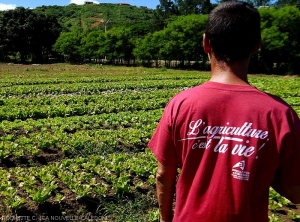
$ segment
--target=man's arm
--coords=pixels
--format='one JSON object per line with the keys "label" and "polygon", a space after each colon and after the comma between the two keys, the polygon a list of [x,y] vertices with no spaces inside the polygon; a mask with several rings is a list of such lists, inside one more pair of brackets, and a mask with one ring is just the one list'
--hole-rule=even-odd
{"label": "man's arm", "polygon": [[300,136],[300,120],[298,116],[295,111],[291,108],[291,117],[287,115],[287,120],[291,126],[289,132],[284,135],[282,142],[281,156],[282,160],[281,159],[280,165],[276,173],[273,181],[272,186],[276,192],[285,197],[295,204],[300,204]]}
{"label": "man's arm", "polygon": [[177,166],[165,166],[158,162],[158,168],[156,176],[156,183],[157,195],[160,213],[160,217],[161,221],[172,221],[173,215],[173,208],[172,210],[173,201],[175,190],[175,186],[177,171]]}

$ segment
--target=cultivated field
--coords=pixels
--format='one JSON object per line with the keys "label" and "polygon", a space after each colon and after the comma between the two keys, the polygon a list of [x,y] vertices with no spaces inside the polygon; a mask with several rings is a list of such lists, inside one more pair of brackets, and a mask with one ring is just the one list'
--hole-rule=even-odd
{"label": "cultivated field", "polygon": [[[97,221],[158,221],[158,215],[155,188],[156,161],[147,148],[147,144],[158,122],[166,104],[173,95],[182,90],[200,84],[209,79],[209,74],[192,71],[178,71],[162,69],[152,69],[83,65],[2,65],[0,67],[0,212],[0,220],[43,221],[83,220],[93,219]],[[250,82],[258,88],[281,97],[293,106],[300,116],[300,78],[291,76],[287,77],[257,75],[250,77]],[[271,190],[270,199],[270,221],[300,221],[300,206],[294,205]]]}

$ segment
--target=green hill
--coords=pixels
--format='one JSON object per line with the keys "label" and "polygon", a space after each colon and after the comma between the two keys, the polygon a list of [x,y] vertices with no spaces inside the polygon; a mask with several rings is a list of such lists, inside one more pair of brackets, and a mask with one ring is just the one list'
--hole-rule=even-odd
{"label": "green hill", "polygon": [[67,6],[43,6],[35,8],[34,11],[44,13],[48,15],[54,15],[62,26],[64,31],[66,31],[80,28],[84,30],[97,29],[105,29],[105,22],[108,28],[119,26],[126,26],[139,23],[146,23],[153,22],[154,10],[144,7],[140,7],[128,5],[112,4],[106,3],[101,4],[89,4],[81,5],[71,4]]}

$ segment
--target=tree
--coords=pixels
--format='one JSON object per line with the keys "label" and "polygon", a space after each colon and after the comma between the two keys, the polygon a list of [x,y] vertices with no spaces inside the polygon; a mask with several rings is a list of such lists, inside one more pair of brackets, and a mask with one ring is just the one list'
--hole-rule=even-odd
{"label": "tree", "polygon": [[66,61],[71,62],[77,62],[82,60],[81,56],[80,55],[80,49],[81,37],[80,33],[73,31],[75,32],[62,32],[56,42],[53,47],[53,50],[59,53],[65,57]]}
{"label": "tree", "polygon": [[108,57],[112,60],[118,59],[117,60],[122,63],[123,63],[123,59],[128,65],[130,62],[132,58],[133,60],[133,56],[134,42],[132,38],[130,29],[128,28],[116,27],[117,28],[113,28],[106,32],[106,36],[107,40],[106,42],[107,50],[106,52]]}
{"label": "tree", "polygon": [[300,10],[293,6],[287,6],[277,9],[273,7],[269,8],[260,8],[259,10],[262,20],[261,24],[262,32],[262,39],[261,56],[264,63],[268,71],[273,71],[274,65],[276,63],[276,69],[280,72],[284,72],[293,73],[300,72],[300,67],[299,63],[300,55],[300,31],[298,27],[299,22],[300,18]]}
{"label": "tree", "polygon": [[209,14],[212,8],[212,6],[210,2],[210,0],[176,0],[178,7],[178,8],[180,15],[199,14]]}
{"label": "tree", "polygon": [[19,7],[14,10],[4,11],[0,16],[0,39],[1,37],[0,47],[2,58],[3,59],[7,58],[9,54],[10,55],[19,56],[22,63],[23,63],[28,59],[32,60],[32,62],[42,62],[47,60],[48,56],[51,51],[52,46],[55,42],[58,37],[61,28],[57,21],[54,17],[45,15],[40,13],[34,13],[32,10],[23,8],[24,7]]}
{"label": "tree", "polygon": [[19,7],[14,10],[5,11],[2,15],[0,20],[1,44],[2,53],[7,55],[12,55],[16,56],[18,53],[20,56],[21,62],[25,62],[26,58],[30,53],[29,40],[29,23],[28,18],[32,17],[32,11],[21,7]]}
{"label": "tree", "polygon": [[152,65],[152,64],[151,60],[155,60],[158,61],[159,57],[159,50],[162,46],[164,42],[162,34],[162,31],[156,31],[158,32],[150,33],[143,38],[144,39],[139,39],[133,51],[133,55],[138,59],[141,60],[143,65],[148,67]]}
{"label": "tree", "polygon": [[42,63],[43,62],[48,60],[49,56],[52,52],[52,47],[55,43],[57,39],[59,36],[61,30],[61,26],[58,23],[56,18],[52,16],[47,16],[43,14],[39,13],[34,13],[34,14],[30,20],[29,18],[29,34],[30,32],[29,41],[30,49],[32,57],[32,62]]}
{"label": "tree", "polygon": [[100,36],[104,34],[104,31],[100,30],[95,30],[97,31],[92,31],[89,33],[84,37],[81,40],[81,49],[80,47],[81,55],[90,59],[98,59],[98,53],[97,53],[100,47],[101,42],[100,37]]}
{"label": "tree", "polygon": [[[261,7],[262,6],[269,6],[273,4],[272,1],[273,0],[241,0],[248,3],[252,5],[257,8]],[[231,0],[217,0],[218,3],[224,3],[222,2],[233,1]]]}
{"label": "tree", "polygon": [[296,6],[299,10],[300,6],[300,0],[279,0],[273,4],[277,7],[292,6]]}
{"label": "tree", "polygon": [[[164,31],[164,39],[168,42],[160,49],[160,54],[163,55],[165,59],[172,60],[177,60],[181,61],[182,66],[186,60],[189,64],[191,60],[192,61],[206,60],[206,53],[204,53],[202,42],[203,40],[203,36],[207,19],[207,15],[197,15],[193,15],[183,16],[179,16],[176,20],[168,24],[168,27]],[[165,56],[168,55],[168,57]]]}
{"label": "tree", "polygon": [[160,5],[157,6],[155,11],[154,13],[154,17],[155,23],[158,28],[158,30],[160,30],[164,28],[168,19],[173,16],[179,15],[178,7],[177,6],[173,1],[169,0],[160,0]]}
{"label": "tree", "polygon": [[257,8],[261,7],[262,6],[270,6],[271,4],[271,0],[247,0],[245,1],[251,4]]}

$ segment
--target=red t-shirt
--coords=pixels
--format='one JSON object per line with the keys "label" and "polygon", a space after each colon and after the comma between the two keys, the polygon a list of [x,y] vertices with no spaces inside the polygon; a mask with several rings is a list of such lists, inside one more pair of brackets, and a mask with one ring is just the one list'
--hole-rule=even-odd
{"label": "red t-shirt", "polygon": [[[176,164],[181,170],[176,186],[176,197],[174,221],[187,222],[200,221],[207,222],[220,221],[225,222],[246,221],[253,222],[268,221],[268,208],[269,188],[272,182],[277,180],[289,185],[300,185],[300,123],[299,118],[293,109],[278,97],[264,93],[252,86],[232,85],[213,82],[209,81],[199,86],[184,91],[175,96],[168,104],[151,140],[148,145],[160,163],[166,166]],[[275,176],[278,169],[282,172],[279,176]]]}

